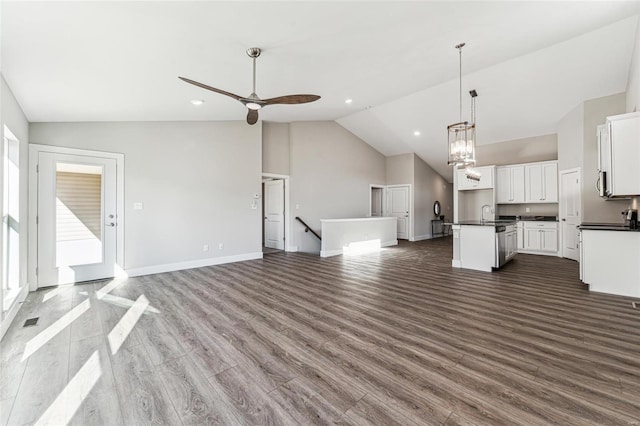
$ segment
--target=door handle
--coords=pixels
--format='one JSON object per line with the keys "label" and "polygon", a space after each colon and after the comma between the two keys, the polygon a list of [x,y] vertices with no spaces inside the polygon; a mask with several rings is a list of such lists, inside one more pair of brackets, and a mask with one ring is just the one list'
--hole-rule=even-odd
{"label": "door handle", "polygon": [[566,220],[566,218],[563,218],[562,221],[565,222]]}

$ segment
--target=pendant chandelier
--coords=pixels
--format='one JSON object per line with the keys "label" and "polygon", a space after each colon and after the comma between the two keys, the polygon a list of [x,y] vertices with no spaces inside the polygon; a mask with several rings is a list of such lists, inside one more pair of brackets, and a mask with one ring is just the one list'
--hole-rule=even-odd
{"label": "pendant chandelier", "polygon": [[469,169],[475,165],[475,147],[476,143],[475,128],[475,98],[477,94],[475,90],[469,91],[472,97],[471,108],[472,117],[471,118],[472,122],[462,121],[462,49],[465,45],[465,42],[454,46],[459,52],[459,69],[460,73],[459,78],[459,122],[452,124],[447,127],[448,135],[448,164],[455,166],[463,166]]}

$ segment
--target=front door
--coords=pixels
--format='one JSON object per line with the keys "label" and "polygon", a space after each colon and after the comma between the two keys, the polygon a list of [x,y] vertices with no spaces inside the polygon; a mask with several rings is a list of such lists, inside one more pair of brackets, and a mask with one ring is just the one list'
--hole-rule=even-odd
{"label": "front door", "polygon": [[116,160],[112,158],[45,152],[39,152],[38,156],[37,257],[37,284],[41,287],[113,277],[115,273],[117,231]]}
{"label": "front door", "polygon": [[283,250],[284,248],[284,180],[279,179],[265,182],[264,187],[264,239],[265,247]]}
{"label": "front door", "polygon": [[397,239],[408,239],[410,232],[410,189],[408,185],[406,186],[402,186],[396,186],[388,187],[387,191],[387,195],[389,216],[396,217],[397,219]]}
{"label": "front door", "polygon": [[575,170],[561,171],[561,187],[560,210],[560,215],[562,231],[562,245],[561,252],[563,257],[578,261],[579,259],[579,231],[578,227],[581,222],[580,207],[581,203],[580,192],[580,169]]}

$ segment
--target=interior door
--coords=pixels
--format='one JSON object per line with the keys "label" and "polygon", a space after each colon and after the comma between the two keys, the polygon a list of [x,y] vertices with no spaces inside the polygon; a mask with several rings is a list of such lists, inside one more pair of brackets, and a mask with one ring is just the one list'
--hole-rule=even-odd
{"label": "interior door", "polygon": [[264,235],[265,247],[283,250],[284,246],[284,180],[279,179],[265,182],[264,197]]}
{"label": "interior door", "polygon": [[562,232],[562,256],[574,260],[579,261],[579,231],[578,226],[581,222],[580,207],[581,203],[580,192],[580,170],[573,170],[571,171],[565,171],[561,172],[560,220]]}
{"label": "interior door", "polygon": [[113,277],[116,264],[117,233],[116,160],[111,158],[44,152],[40,152],[38,159],[37,256],[37,284],[41,287]]}
{"label": "interior door", "polygon": [[395,186],[388,188],[387,193],[389,216],[396,217],[397,219],[397,239],[408,239],[410,231],[410,195],[409,186]]}

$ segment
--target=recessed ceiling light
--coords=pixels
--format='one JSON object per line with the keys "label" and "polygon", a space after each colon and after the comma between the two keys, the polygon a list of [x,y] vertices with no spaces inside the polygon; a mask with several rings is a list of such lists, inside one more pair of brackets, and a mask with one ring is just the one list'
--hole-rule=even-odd
{"label": "recessed ceiling light", "polygon": [[346,104],[350,104],[354,101],[353,100],[349,98],[350,99],[346,99],[345,102]]}
{"label": "recessed ceiling light", "polygon": [[192,105],[199,106],[205,103],[203,102],[205,101],[201,100],[195,99],[190,101]]}
{"label": "recessed ceiling light", "polygon": [[417,130],[412,133],[416,136],[420,136],[421,134],[421,132]]}

